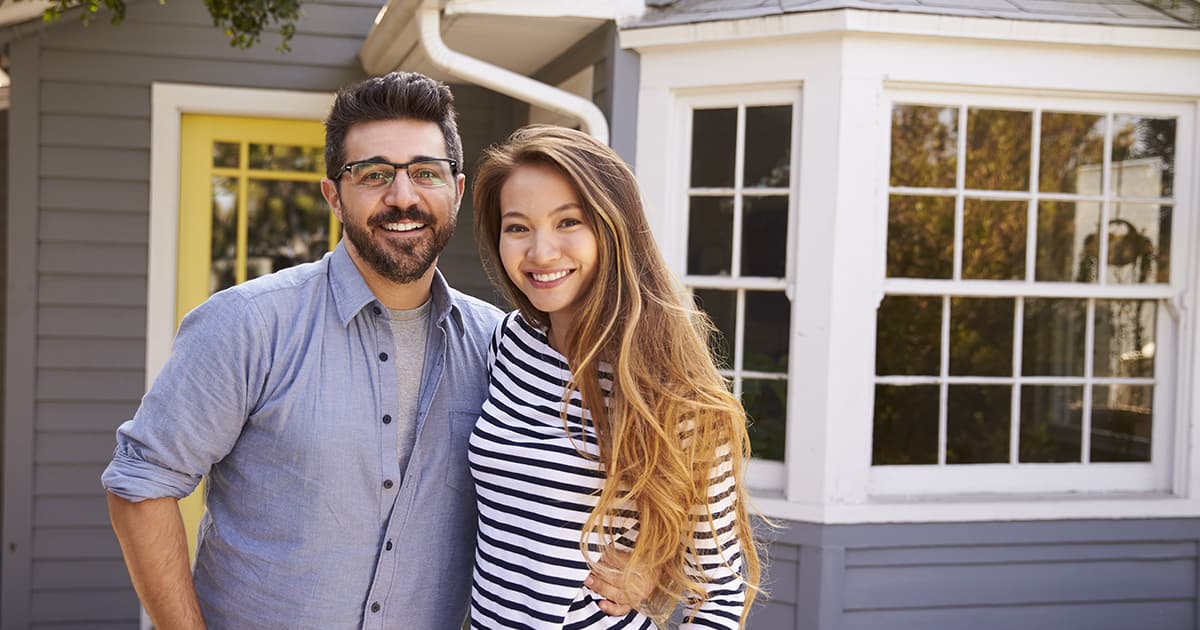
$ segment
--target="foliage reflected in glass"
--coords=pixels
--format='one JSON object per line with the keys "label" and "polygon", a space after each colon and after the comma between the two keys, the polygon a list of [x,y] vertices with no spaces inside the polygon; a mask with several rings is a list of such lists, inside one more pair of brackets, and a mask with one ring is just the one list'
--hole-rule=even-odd
{"label": "foliage reflected in glass", "polygon": [[1098,244],[1096,236],[1099,232],[1100,216],[1100,204],[1096,202],[1063,202],[1041,201],[1038,206],[1038,223],[1035,280],[1045,282],[1096,282],[1098,278],[1097,260]]}
{"label": "foliage reflected in glass", "polygon": [[788,365],[790,313],[790,302],[783,291],[745,291],[744,368],[748,370],[771,372],[786,373]]}
{"label": "foliage reflected in glass", "polygon": [[880,376],[899,375],[937,375],[940,370],[940,336],[943,301],[942,297],[887,295],[882,301],[877,313],[876,342],[876,374]]}
{"label": "foliage reflected in glass", "polygon": [[1154,204],[1118,203],[1113,206],[1109,223],[1108,267],[1107,282],[1118,284],[1142,284],[1169,281],[1169,254],[1171,235],[1171,207]]}
{"label": "foliage reflected in glass", "polygon": [[1019,446],[1019,463],[1061,463],[1082,461],[1082,428],[1083,386],[1022,385],[1021,390],[1021,408]]}
{"label": "foliage reflected in glass", "polygon": [[329,250],[329,209],[321,195],[319,182],[250,180],[248,199],[248,229],[247,278],[253,278],[300,263],[318,259]]}
{"label": "foliage reflected in glass", "polygon": [[705,312],[717,330],[708,343],[712,347],[719,369],[729,369],[733,367],[736,318],[736,291],[705,289],[694,289],[693,291],[697,307]]}
{"label": "foliage reflected in glass", "polygon": [[977,385],[949,385],[947,396],[947,425],[946,464],[959,464],[1005,463],[1010,460],[1009,451],[1011,424],[1011,386]]}
{"label": "foliage reflected in glass", "polygon": [[792,107],[784,106],[746,107],[746,118],[743,186],[748,188],[763,187],[787,187],[789,183]]}
{"label": "foliage reflected in glass", "polygon": [[743,383],[742,401],[749,418],[749,434],[753,456],[758,458],[777,461],[784,461],[787,425],[786,420],[787,380],[746,379]]}
{"label": "foliage reflected in glass", "polygon": [[304,146],[261,144],[250,143],[249,148],[249,167],[253,169],[311,172],[323,173],[325,168],[324,163],[323,147],[315,146]]}
{"label": "foliage reflected in glass", "polygon": [[1176,122],[1175,118],[1154,118],[1123,114],[1118,114],[1113,117],[1112,168],[1110,179],[1110,191],[1119,197],[1164,198],[1173,196]]}
{"label": "foliage reflected in glass", "polygon": [[690,200],[687,255],[687,273],[694,275],[731,275],[732,250],[733,202],[732,197],[692,197]]}
{"label": "foliage reflected in glass", "polygon": [[954,217],[954,197],[946,197],[891,195],[889,205],[887,247],[887,276],[895,278],[931,278],[950,279],[953,271]]}
{"label": "foliage reflected in glass", "polygon": [[938,462],[938,422],[939,391],[936,385],[899,386],[889,385],[876,385],[875,389],[872,446],[872,465],[932,465]]}
{"label": "foliage reflected in glass", "polygon": [[950,303],[950,326],[949,371],[950,375],[975,376],[1011,376],[1014,333],[1014,298],[951,298]]}
{"label": "foliage reflected in glass", "polygon": [[1157,302],[1151,300],[1095,300],[1095,318],[1093,371],[1097,377],[1152,377],[1155,371]]}
{"label": "foliage reflected in glass", "polygon": [[238,167],[240,156],[239,151],[240,147],[239,143],[213,142],[213,160],[212,165],[215,167],[230,167],[234,168]]}
{"label": "foliage reflected in glass", "polygon": [[1147,385],[1098,385],[1093,387],[1091,445],[1090,457],[1092,462],[1151,462],[1151,446],[1154,387]]}
{"label": "foliage reflected in glass", "polygon": [[1028,203],[1024,201],[1005,201],[974,199],[964,199],[963,225],[962,278],[967,279],[1024,280],[1027,227]]}
{"label": "foliage reflected in glass", "polygon": [[967,117],[967,135],[965,188],[979,190],[1028,190],[1031,159],[1032,131],[1032,112],[1021,111],[968,108]]}
{"label": "foliage reflected in glass", "polygon": [[1051,298],[1031,298],[1024,298],[1022,353],[1022,374],[1026,376],[1083,376],[1085,367],[1086,301],[1079,299]]}
{"label": "foliage reflected in glass", "polygon": [[787,254],[788,196],[769,196],[765,197],[743,197],[743,221],[740,275],[746,276],[784,277]]}
{"label": "foliage reflected in glass", "polygon": [[1104,116],[1076,113],[1042,112],[1039,169],[1039,188],[1042,192],[1069,193],[1096,195],[1101,193],[1105,129]]}
{"label": "foliage reflected in glass", "polygon": [[212,293],[233,286],[236,282],[237,258],[237,179],[225,177],[212,177],[212,214],[209,292]]}
{"label": "foliage reflected in glass", "polygon": [[734,107],[722,109],[698,109],[693,111],[691,166],[690,186],[694,188],[732,188],[734,184],[736,144],[737,111]]}
{"label": "foliage reflected in glass", "polygon": [[957,129],[958,107],[936,107],[913,105],[894,105],[892,111],[891,140],[890,186],[937,188],[954,188],[956,179],[958,134]]}

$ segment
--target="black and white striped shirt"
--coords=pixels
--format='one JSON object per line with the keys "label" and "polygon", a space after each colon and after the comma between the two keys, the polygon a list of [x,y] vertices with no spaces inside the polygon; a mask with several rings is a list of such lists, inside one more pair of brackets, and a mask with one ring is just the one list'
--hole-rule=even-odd
{"label": "black and white striped shirt", "polygon": [[[471,603],[471,628],[589,629],[594,628],[654,629],[652,621],[635,611],[623,618],[609,617],[595,605],[600,597],[582,584],[590,570],[579,548],[580,535],[606,477],[596,458],[599,451],[593,431],[583,429],[579,394],[572,394],[565,431],[561,414],[564,387],[570,375],[566,359],[549,345],[546,335],[513,312],[500,323],[489,350],[490,381],[488,397],[470,439],[469,460],[477,491],[479,518]],[[691,559],[693,575],[705,574],[701,581],[710,597],[683,628],[737,628],[744,601],[744,585],[736,574],[743,568],[738,539],[734,532],[734,484],[727,457],[714,472],[709,504],[715,520],[715,535],[704,515],[704,506],[693,507],[699,558]],[[631,548],[637,535],[637,514],[627,508],[614,524],[618,547]],[[602,366],[601,385],[606,397],[611,390],[611,372]],[[591,548],[598,549],[601,541],[593,535]],[[579,453],[579,449],[593,456],[591,460]]]}

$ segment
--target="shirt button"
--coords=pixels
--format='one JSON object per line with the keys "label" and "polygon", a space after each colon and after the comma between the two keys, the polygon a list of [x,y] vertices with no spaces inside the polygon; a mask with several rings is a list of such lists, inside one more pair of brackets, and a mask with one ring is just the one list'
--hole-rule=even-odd
{"label": "shirt button", "polygon": [[381,315],[382,313],[382,309],[377,306],[372,308],[375,315]]}
{"label": "shirt button", "polygon": [[383,483],[383,487],[386,489],[391,489],[394,485],[392,480],[388,479],[390,480],[385,480]]}
{"label": "shirt button", "polygon": [[378,358],[382,361],[386,362],[388,359],[388,354],[386,353],[380,353]]}
{"label": "shirt button", "polygon": [[390,424],[390,423],[392,419],[390,415],[385,414],[382,418],[382,422],[385,424]]}
{"label": "shirt button", "polygon": [[381,607],[379,603],[374,601],[371,605],[371,612],[376,613],[380,611]]}
{"label": "shirt button", "polygon": [[385,546],[385,550],[389,551],[393,549],[393,544],[390,540],[388,541],[387,541]]}

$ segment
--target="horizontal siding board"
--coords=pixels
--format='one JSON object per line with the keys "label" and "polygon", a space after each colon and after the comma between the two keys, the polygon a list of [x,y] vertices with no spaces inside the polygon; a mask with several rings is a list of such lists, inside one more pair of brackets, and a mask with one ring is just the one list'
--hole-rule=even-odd
{"label": "horizontal siding board", "polygon": [[43,273],[64,273],[132,276],[145,277],[148,253],[146,245],[124,244],[76,244],[44,242],[39,251],[39,271]]}
{"label": "horizontal siding board", "polygon": [[55,497],[34,497],[34,527],[79,526],[111,526],[107,514],[107,504],[102,490],[97,489],[96,496],[63,498]]}
{"label": "horizontal siding board", "polygon": [[1029,562],[1085,561],[1121,559],[1156,559],[1195,558],[1197,553],[1195,544],[1187,542],[1147,542],[1143,543],[1120,543],[1072,544],[951,546],[854,549],[846,551],[846,567],[852,567],[920,566]]}
{"label": "horizontal siding board", "polygon": [[[114,148],[125,148],[150,150],[150,123],[149,119],[73,114],[69,115],[57,114],[44,114],[40,130],[40,144],[73,147]],[[43,204],[53,206],[53,203],[48,203],[43,199]]]}
{"label": "horizontal siding board", "polygon": [[149,85],[137,86],[118,86],[85,82],[68,82],[46,81],[41,84],[41,106],[43,114],[80,114],[139,118],[148,119],[151,114],[151,91]]}
{"label": "horizontal siding board", "polygon": [[[365,38],[371,27],[384,1],[376,2],[304,2],[301,7],[301,18],[296,25],[298,33],[337,33]],[[153,3],[144,3],[141,10],[130,10],[123,26],[129,28],[138,28],[142,25],[205,25],[219,33],[220,31],[212,26],[212,18],[201,2],[170,2],[160,6]],[[270,34],[264,34],[263,41],[255,46],[274,49],[277,39]],[[80,31],[73,33],[64,33],[64,40]],[[228,47],[228,38],[222,41]]]}
{"label": "horizontal siding board", "polygon": [[748,618],[747,629],[779,630],[797,628],[796,609],[794,604],[783,603],[768,598],[756,600]]}
{"label": "horizontal siding board", "polygon": [[40,215],[40,235],[43,240],[72,243],[145,244],[148,240],[148,215],[141,213],[54,210],[44,210]]}
{"label": "horizontal siding board", "polygon": [[799,590],[799,562],[792,560],[781,559],[770,552],[770,557],[765,560],[764,567],[763,584],[771,600],[793,605],[796,603],[796,595]]}
{"label": "horizontal siding board", "polygon": [[118,425],[133,416],[139,404],[139,399],[116,401],[41,401],[36,406],[38,428],[48,432],[69,430],[74,431],[101,432],[106,431],[113,433]]}
{"label": "horizontal siding board", "polygon": [[930,609],[898,611],[848,612],[842,617],[838,630],[932,630],[939,629],[1000,630],[1196,630],[1195,601],[1150,601],[1075,605]]}
{"label": "horizontal siding board", "polygon": [[[139,370],[99,369],[88,370],[78,369],[74,370],[42,368],[39,372],[39,381],[37,387],[38,400],[79,401],[108,401],[139,400],[144,392],[144,372]],[[39,443],[37,451],[41,454],[42,448]],[[53,461],[74,461],[58,459]]]}
{"label": "horizontal siding board", "polygon": [[143,339],[145,334],[145,313],[144,309],[113,307],[76,307],[46,306],[41,309],[41,325],[38,333],[43,336],[82,337],[98,337],[136,339]]}
{"label": "horizontal siding board", "polygon": [[101,559],[95,560],[73,560],[42,560],[35,563],[32,579],[33,589],[41,591],[48,591],[74,589],[89,590],[111,590],[133,588],[125,565],[122,560]]}
{"label": "horizontal siding board", "polygon": [[850,610],[960,606],[1046,604],[1063,601],[1082,602],[1109,600],[1192,599],[1196,597],[1196,562],[1194,558],[1174,560],[1123,561],[992,565],[846,569],[845,609]]}
{"label": "horizontal siding board", "polygon": [[[107,464],[111,459],[115,445],[115,438],[113,430],[92,432],[52,432],[38,431],[35,448],[36,465],[52,465],[56,464],[85,465]],[[96,483],[82,483],[79,487],[81,495],[93,495],[100,492],[98,480]],[[57,523],[63,525],[74,523]]]}
{"label": "horizontal siding board", "polygon": [[[51,560],[121,560],[123,556],[110,523],[85,527],[41,527],[35,532],[33,546],[33,555],[36,561]],[[103,512],[107,515],[107,506]]]}
{"label": "horizontal siding board", "polygon": [[797,545],[835,546],[849,549],[874,547],[1010,545],[1090,543],[1100,541],[1114,543],[1197,539],[1197,519],[1154,519],[974,522],[968,523],[838,525],[822,525],[800,522],[790,523],[773,536],[777,542]]}
{"label": "horizontal siding board", "polygon": [[[87,464],[40,464],[35,467],[35,495],[47,497],[55,496],[62,497],[94,494],[99,486],[100,476],[107,464],[103,463],[91,463]],[[115,448],[115,436],[112,440]]]}
{"label": "horizontal siding board", "polygon": [[69,592],[49,591],[35,591],[33,595],[31,618],[34,623],[87,622],[99,621],[116,622],[137,622],[139,615],[139,603],[133,591],[124,589],[107,591],[73,591]]}
{"label": "horizontal siding board", "polygon": [[[147,301],[147,278],[143,275],[105,276],[92,276],[73,273],[49,273],[43,272],[40,279],[38,302],[43,305],[127,306],[144,309]],[[71,271],[83,271],[78,269]]]}
{"label": "horizontal siding board", "polygon": [[[150,151],[141,149],[125,149],[47,146],[40,153],[40,172],[42,177],[75,178],[130,181],[148,184],[150,164]],[[150,124],[146,118],[137,118],[143,124]]]}
{"label": "horizontal siding board", "polygon": [[87,179],[52,177],[43,177],[40,182],[40,191],[43,207],[67,210],[89,210],[146,212],[149,205],[149,183],[145,181],[117,181],[98,179]]}
{"label": "horizontal siding board", "polygon": [[75,338],[67,339],[42,337],[38,341],[38,350],[37,365],[44,368],[84,369],[89,368],[143,370],[145,363],[145,342],[140,340],[84,339]]}

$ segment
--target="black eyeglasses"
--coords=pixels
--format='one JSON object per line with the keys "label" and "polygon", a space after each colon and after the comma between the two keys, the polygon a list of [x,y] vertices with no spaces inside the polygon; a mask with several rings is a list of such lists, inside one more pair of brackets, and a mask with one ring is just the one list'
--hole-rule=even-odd
{"label": "black eyeglasses", "polygon": [[377,160],[368,160],[352,162],[345,165],[339,175],[349,172],[351,184],[366,189],[376,189],[390,186],[394,181],[399,170],[403,169],[407,174],[411,182],[416,186],[424,188],[438,188],[448,185],[454,178],[458,166],[457,161],[449,158],[424,158],[404,163],[393,163]]}

